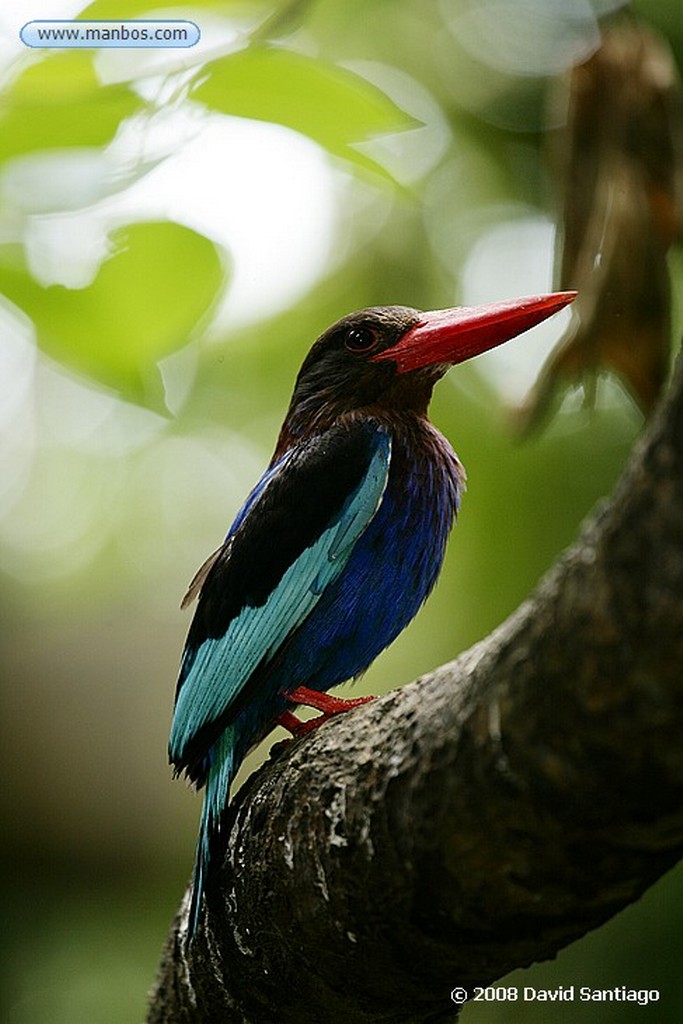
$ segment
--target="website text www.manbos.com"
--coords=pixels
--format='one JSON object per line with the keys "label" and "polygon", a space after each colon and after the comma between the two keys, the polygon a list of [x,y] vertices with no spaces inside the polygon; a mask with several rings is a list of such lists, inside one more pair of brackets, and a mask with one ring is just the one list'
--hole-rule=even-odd
{"label": "website text www.manbos.com", "polygon": [[145,21],[134,20],[124,21],[45,21],[31,21],[21,28],[20,37],[26,46],[54,48],[149,47],[193,47],[200,39],[200,30],[195,23],[183,20]]}

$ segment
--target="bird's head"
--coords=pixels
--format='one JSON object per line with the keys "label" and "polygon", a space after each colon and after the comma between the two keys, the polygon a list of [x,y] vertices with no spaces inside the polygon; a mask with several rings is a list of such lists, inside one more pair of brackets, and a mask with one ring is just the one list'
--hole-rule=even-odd
{"label": "bird's head", "polygon": [[326,427],[339,416],[356,410],[376,408],[395,412],[409,410],[425,414],[434,384],[452,366],[488,350],[536,325],[571,302],[576,292],[562,292],[471,307],[462,307],[426,312],[403,306],[372,307],[350,314],[326,330],[315,342],[301,367],[283,431],[292,438]]}

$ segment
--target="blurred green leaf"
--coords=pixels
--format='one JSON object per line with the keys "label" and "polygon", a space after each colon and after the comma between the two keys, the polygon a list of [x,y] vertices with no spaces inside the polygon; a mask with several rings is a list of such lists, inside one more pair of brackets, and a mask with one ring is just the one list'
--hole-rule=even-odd
{"label": "blurred green leaf", "polygon": [[187,0],[183,3],[175,2],[154,2],[154,0],[95,0],[76,16],[80,20],[111,19],[119,20],[145,15],[158,16],[158,11],[162,10],[165,17],[173,17],[174,8],[178,8],[178,17],[187,17],[187,13],[181,13],[193,8],[199,11],[203,8],[226,7],[235,4],[236,0]]}
{"label": "blurred green leaf", "polygon": [[378,135],[414,127],[416,121],[394,104],[379,88],[352,72],[297,53],[282,49],[253,47],[208,64],[192,96],[218,112],[285,125],[315,140],[330,152],[362,166],[387,174],[376,162],[353,148],[353,144],[364,141]]}
{"label": "blurred green leaf", "polygon": [[111,233],[113,255],[104,262],[92,284],[83,289],[68,289],[58,284],[43,288],[28,272],[22,248],[13,244],[0,247],[0,291],[32,319],[41,349],[66,366],[121,392],[127,399],[159,406],[154,390],[159,384],[157,361],[186,345],[199,320],[211,309],[225,280],[225,268],[216,247],[210,241],[187,228],[169,222],[134,224]]}
{"label": "blurred green leaf", "polygon": [[97,77],[90,52],[59,52],[29,66],[3,93],[0,102],[0,160],[36,150],[58,148],[102,146],[112,139],[122,120],[144,108],[145,102],[125,85],[102,86]]}

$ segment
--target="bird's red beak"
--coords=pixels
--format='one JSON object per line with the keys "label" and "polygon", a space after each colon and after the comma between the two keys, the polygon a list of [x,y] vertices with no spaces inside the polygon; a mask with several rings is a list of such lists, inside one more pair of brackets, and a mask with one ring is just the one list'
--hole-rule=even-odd
{"label": "bird's red beak", "polygon": [[574,290],[533,297],[527,297],[470,307],[460,307],[424,313],[419,322],[408,329],[393,346],[372,357],[373,361],[391,360],[396,363],[398,374],[436,364],[457,364],[499,345],[538,324],[573,301],[577,294]]}

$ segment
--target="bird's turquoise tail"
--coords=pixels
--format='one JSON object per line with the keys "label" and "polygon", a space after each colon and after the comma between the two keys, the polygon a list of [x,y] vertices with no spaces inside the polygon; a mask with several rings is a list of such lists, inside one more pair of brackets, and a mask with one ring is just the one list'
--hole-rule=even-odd
{"label": "bird's turquoise tail", "polygon": [[191,942],[196,932],[209,874],[211,855],[215,840],[220,831],[221,817],[228,804],[230,787],[234,777],[236,764],[235,751],[235,727],[232,725],[227,727],[209,753],[211,765],[207,777],[199,832],[196,845],[191,898],[188,920],[188,928],[185,941],[186,945]]}

